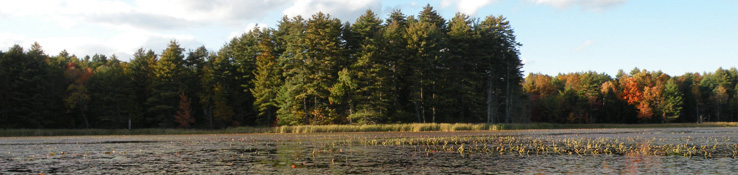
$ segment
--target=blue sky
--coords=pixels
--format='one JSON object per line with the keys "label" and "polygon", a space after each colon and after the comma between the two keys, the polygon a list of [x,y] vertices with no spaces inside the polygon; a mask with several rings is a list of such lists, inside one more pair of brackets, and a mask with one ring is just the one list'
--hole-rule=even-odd
{"label": "blue sky", "polygon": [[274,27],[283,15],[293,16],[298,15],[309,16],[319,11],[327,12],[343,21],[352,22],[367,9],[371,9],[385,19],[393,9],[399,9],[408,15],[416,15],[425,4],[430,4],[448,20],[458,11],[480,18],[490,15],[503,15],[509,20],[516,33],[518,41],[524,45],[520,48],[525,73],[542,73],[554,75],[560,73],[588,71],[604,72],[613,75],[621,68],[628,72],[635,67],[651,70],[660,70],[673,75],[680,75],[686,72],[711,72],[720,67],[726,68],[735,67],[738,59],[738,0],[712,0],[704,1],[682,0],[456,0],[415,1],[411,0],[368,0],[364,1],[324,0],[215,0],[211,1],[191,0],[151,1],[147,0],[25,0],[4,2],[0,10],[0,49],[6,50],[15,43],[27,48],[35,41],[39,42],[48,54],[55,55],[64,49],[79,56],[96,54],[115,55],[127,61],[133,52],[142,47],[161,53],[170,39],[177,39],[185,49],[193,49],[203,45],[214,51],[221,48],[230,39],[258,25],[262,27]]}

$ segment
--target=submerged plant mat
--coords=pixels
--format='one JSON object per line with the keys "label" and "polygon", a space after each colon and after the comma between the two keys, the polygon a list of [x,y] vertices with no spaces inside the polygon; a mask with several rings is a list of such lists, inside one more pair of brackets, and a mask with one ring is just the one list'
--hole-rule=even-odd
{"label": "submerged plant mat", "polygon": [[203,174],[207,173],[228,174],[538,174],[566,173],[581,174],[621,174],[625,173],[668,174],[727,174],[738,171],[738,128],[727,128],[581,129],[494,131],[435,132],[322,133],[304,134],[236,134],[212,135],[123,136],[75,136],[3,138],[0,142],[0,174],[14,173],[25,174],[53,173],[90,174],[161,174],[184,173]]}

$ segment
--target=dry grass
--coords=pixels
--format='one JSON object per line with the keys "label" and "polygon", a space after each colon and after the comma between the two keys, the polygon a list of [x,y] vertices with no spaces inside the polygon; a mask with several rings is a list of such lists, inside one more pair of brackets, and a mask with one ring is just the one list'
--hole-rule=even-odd
{"label": "dry grass", "polygon": [[311,133],[334,132],[399,132],[443,131],[466,131],[470,130],[475,131],[513,130],[528,129],[576,129],[599,128],[662,128],[685,127],[733,127],[738,126],[738,122],[713,122],[711,123],[681,123],[659,124],[563,124],[541,123],[509,124],[494,124],[450,123],[424,123],[402,124],[384,124],[362,125],[314,125],[284,126],[278,127],[275,132],[282,133]]}
{"label": "dry grass", "polygon": [[422,123],[400,124],[381,124],[359,125],[311,125],[268,127],[241,127],[216,130],[192,129],[187,130],[181,129],[135,129],[131,130],[123,129],[4,129],[0,130],[0,137],[27,136],[59,136],[82,135],[170,135],[193,134],[222,134],[245,133],[314,133],[337,132],[412,132],[435,131],[451,132],[454,131],[484,131],[507,130],[536,129],[576,129],[599,128],[662,128],[685,127],[734,127],[738,126],[738,122],[712,122],[708,123],[681,123],[659,124],[564,124],[542,123],[506,124],[487,124],[483,123],[479,124],[469,123]]}

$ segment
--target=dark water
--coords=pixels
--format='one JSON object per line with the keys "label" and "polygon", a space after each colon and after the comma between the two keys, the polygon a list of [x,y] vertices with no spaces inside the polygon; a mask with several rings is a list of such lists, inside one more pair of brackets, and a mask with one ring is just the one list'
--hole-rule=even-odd
{"label": "dark water", "polygon": [[[605,129],[509,131],[491,132],[442,132],[278,134],[192,135],[162,136],[95,136],[0,138],[0,174],[161,174],[183,173],[188,174],[214,173],[219,174],[560,174],[733,174],[738,171],[738,164],[729,146],[735,144],[738,128],[669,128],[665,129]],[[565,143],[575,142],[620,143],[630,147],[631,151],[611,154],[604,153],[592,154],[593,148],[583,154],[574,153]],[[706,152],[688,156],[678,153],[662,153],[658,151],[639,151],[644,147],[658,149],[670,144],[681,144],[699,148],[704,145]],[[537,147],[526,144],[540,141],[550,150],[532,154]],[[565,148],[563,152],[550,151],[551,145],[556,145]],[[485,151],[506,146],[507,152]],[[498,142],[494,140],[511,140],[515,142]],[[464,152],[457,152],[462,144]],[[509,150],[523,148],[523,152]]]}

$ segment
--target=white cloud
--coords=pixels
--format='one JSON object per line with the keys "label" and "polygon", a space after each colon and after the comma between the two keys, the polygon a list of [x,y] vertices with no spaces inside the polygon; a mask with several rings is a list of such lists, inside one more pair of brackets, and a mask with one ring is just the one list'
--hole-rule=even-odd
{"label": "white cloud", "polygon": [[246,27],[241,31],[235,31],[230,33],[226,39],[225,37],[225,41],[229,41],[233,39],[234,37],[238,37],[245,33],[246,33],[258,27],[261,30],[267,29],[268,27],[268,26],[261,24],[254,23],[250,23],[246,25]]}
{"label": "white cloud", "polygon": [[572,50],[572,52],[577,52],[581,51],[591,45],[595,44],[595,42],[590,40],[588,40],[583,43],[583,44]]}
{"label": "white cloud", "polygon": [[[4,50],[15,44],[27,47],[35,41],[41,44],[47,54],[54,55],[65,49],[79,56],[98,53],[107,55],[116,54],[123,59],[127,59],[124,53],[132,53],[137,49],[142,47],[159,52],[167,46],[170,40],[177,39],[184,48],[194,48],[204,45],[191,35],[180,31],[222,27],[242,29],[246,27],[250,30],[255,25],[249,25],[244,21],[262,21],[268,14],[276,9],[285,9],[287,0],[183,0],[156,1],[143,0],[24,0],[4,2],[0,7],[0,19],[29,19],[45,21],[45,28],[55,28],[56,33],[65,34],[11,33],[0,33],[0,49]],[[106,32],[90,33],[81,36],[71,31],[91,28],[97,28],[93,31],[107,30]]]}
{"label": "white cloud", "polygon": [[116,25],[125,25],[144,28],[169,29],[178,29],[184,27],[200,26],[212,24],[225,25],[243,25],[243,20],[260,20],[276,9],[284,8],[289,0],[172,0],[162,1],[140,0],[76,0],[72,1],[62,0],[23,0],[21,1],[9,1],[0,6],[0,16],[28,17],[26,16],[38,17],[59,23],[61,25],[72,27],[79,23],[87,22],[96,24],[101,23]]}
{"label": "white cloud", "polygon": [[145,0],[135,0],[138,11],[150,13],[162,16],[167,16],[181,19],[185,21],[205,22],[213,21],[227,23],[239,23],[240,20],[256,19],[257,20],[265,17],[267,13],[278,8],[282,8],[287,0],[255,0],[251,1],[247,0],[185,0],[157,1]]}
{"label": "white cloud", "polygon": [[522,57],[521,59],[521,63],[525,65],[528,65],[528,63],[532,63],[533,62],[529,59],[525,57]]}
{"label": "white cloud", "polygon": [[27,43],[23,43],[26,39],[26,37],[24,36],[10,33],[4,32],[5,33],[0,33],[0,50],[5,50],[11,47],[16,44],[18,44],[22,46],[25,46],[22,44],[26,44]]}
{"label": "white cloud", "polygon": [[573,6],[579,6],[583,10],[600,12],[605,10],[616,6],[621,5],[627,2],[627,0],[532,0],[535,4],[540,5],[549,5],[555,7],[559,9],[567,9]]}
{"label": "white cloud", "polygon": [[334,17],[344,21],[353,22],[367,10],[369,9],[373,10],[375,14],[381,14],[381,1],[377,0],[352,0],[348,1],[342,0],[296,0],[294,4],[283,11],[283,14],[291,17],[299,15],[303,16],[303,18],[308,19],[313,15],[319,12],[327,13]]}
{"label": "white cloud", "polygon": [[118,55],[120,59],[127,60],[134,51],[142,47],[147,49],[151,49],[156,52],[160,52],[168,46],[170,40],[174,39],[181,43],[180,45],[187,48],[195,48],[203,45],[194,39],[194,36],[188,35],[166,35],[154,33],[150,33],[138,31],[139,32],[127,32],[110,38],[70,36],[46,37],[30,37],[21,35],[6,33],[0,33],[0,49],[5,50],[16,44],[28,49],[33,42],[38,42],[42,47],[46,54],[53,56],[66,49],[70,53],[75,54],[80,57],[87,55],[100,54],[110,55],[114,54]]}
{"label": "white cloud", "polygon": [[455,6],[457,11],[468,15],[473,16],[477,14],[478,9],[482,8],[493,3],[497,3],[497,0],[444,0],[442,1],[441,2],[441,8],[445,8],[456,5]]}

